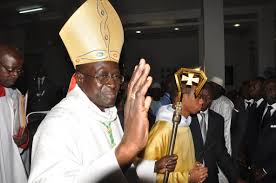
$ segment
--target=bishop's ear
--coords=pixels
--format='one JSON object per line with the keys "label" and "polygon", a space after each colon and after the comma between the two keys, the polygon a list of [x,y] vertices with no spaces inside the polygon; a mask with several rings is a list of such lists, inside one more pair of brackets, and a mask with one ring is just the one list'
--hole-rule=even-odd
{"label": "bishop's ear", "polygon": [[84,79],[84,75],[82,73],[78,72],[76,72],[76,79],[78,84],[82,84],[82,83]]}

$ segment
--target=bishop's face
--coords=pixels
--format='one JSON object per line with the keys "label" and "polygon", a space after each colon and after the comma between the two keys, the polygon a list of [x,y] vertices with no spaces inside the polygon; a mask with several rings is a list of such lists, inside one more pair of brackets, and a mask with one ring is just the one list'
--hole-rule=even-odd
{"label": "bishop's face", "polygon": [[[83,91],[87,96],[97,107],[103,111],[105,108],[114,107],[118,91],[121,83],[119,78],[120,74],[118,63],[109,61],[105,61],[103,62],[98,62],[81,65],[80,67],[77,67],[76,77],[77,77],[78,84]],[[103,79],[103,77],[108,77],[107,79]]]}

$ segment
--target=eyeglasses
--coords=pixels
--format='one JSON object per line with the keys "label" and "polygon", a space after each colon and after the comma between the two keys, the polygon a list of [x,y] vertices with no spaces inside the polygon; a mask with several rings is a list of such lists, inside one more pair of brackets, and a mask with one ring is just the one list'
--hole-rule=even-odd
{"label": "eyeglasses", "polygon": [[76,72],[78,72],[89,77],[94,78],[101,84],[107,84],[110,80],[111,79],[116,82],[116,83],[121,84],[124,82],[124,76],[123,76],[119,74],[100,74],[93,76],[89,74],[78,71]]}
{"label": "eyeglasses", "polygon": [[3,68],[4,72],[8,73],[9,75],[13,73],[17,73],[15,74],[19,75],[23,74],[24,71],[21,69],[9,69],[0,62],[1,67]]}

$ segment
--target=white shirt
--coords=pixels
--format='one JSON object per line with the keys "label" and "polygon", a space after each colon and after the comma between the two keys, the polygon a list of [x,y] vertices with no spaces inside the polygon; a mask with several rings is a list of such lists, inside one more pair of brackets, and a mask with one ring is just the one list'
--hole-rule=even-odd
{"label": "white shirt", "polygon": [[[75,182],[80,183],[109,182],[128,182],[120,168],[115,155],[115,148],[120,143],[123,133],[117,113],[117,109],[114,107],[107,109],[103,112],[91,102],[77,85],[66,97],[49,112],[39,127],[33,142],[31,174],[30,173],[29,183],[71,183]],[[153,176],[152,178],[154,181],[154,162],[146,162],[144,168],[139,168],[144,170],[147,175]],[[106,126],[110,125],[112,136],[108,132]],[[105,177],[109,179],[104,181]]]}
{"label": "white shirt", "polygon": [[[272,108],[270,111],[270,115],[272,116],[276,110],[276,103],[273,104],[269,106],[273,107]],[[262,117],[266,114],[269,104],[268,103],[265,109]]]}
{"label": "white shirt", "polygon": [[260,99],[257,101],[255,101],[257,105],[256,104],[257,109],[264,100],[262,97],[261,99]]}
{"label": "white shirt", "polygon": [[246,108],[247,110],[248,106],[251,106],[254,102],[253,98],[252,100],[251,98],[250,100],[244,99],[245,110]]}
{"label": "white shirt", "polygon": [[[9,88],[5,88],[6,95],[1,97],[0,98],[0,147],[0,183],[27,183],[27,176],[22,158],[20,154],[22,151],[22,149],[18,148],[13,139],[13,135],[16,134],[21,122],[19,113],[18,98],[22,95],[18,90],[14,90]],[[25,155],[28,156],[28,154]]]}

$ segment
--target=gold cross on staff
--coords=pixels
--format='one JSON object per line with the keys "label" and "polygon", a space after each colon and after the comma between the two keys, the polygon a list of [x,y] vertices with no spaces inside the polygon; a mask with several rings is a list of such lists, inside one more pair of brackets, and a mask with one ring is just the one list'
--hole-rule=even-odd
{"label": "gold cross on staff", "polygon": [[193,83],[199,83],[199,78],[197,77],[198,78],[194,78],[194,74],[192,73],[188,73],[188,78],[187,76],[183,74],[182,77],[181,81],[187,81],[186,84],[187,85],[191,85],[189,86],[194,85],[191,83],[195,82]]}

